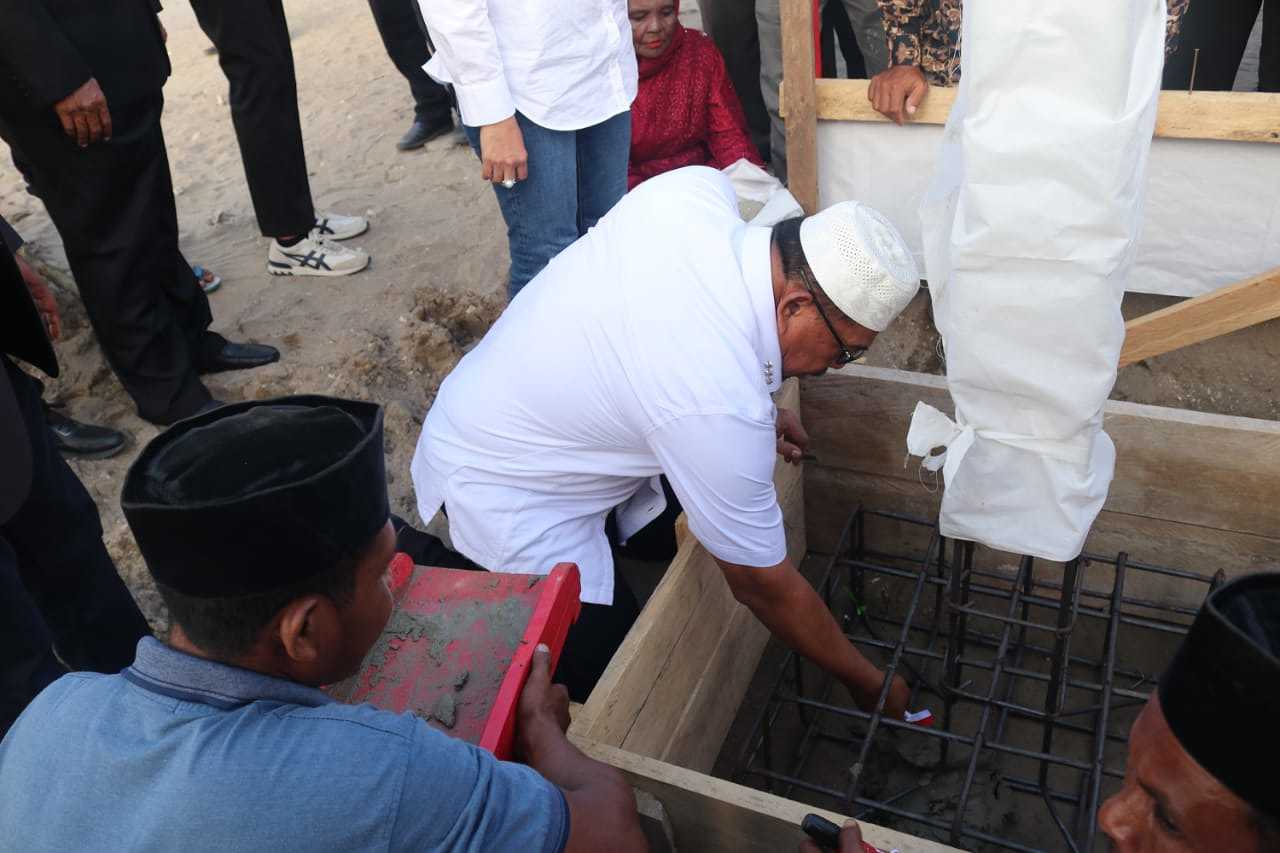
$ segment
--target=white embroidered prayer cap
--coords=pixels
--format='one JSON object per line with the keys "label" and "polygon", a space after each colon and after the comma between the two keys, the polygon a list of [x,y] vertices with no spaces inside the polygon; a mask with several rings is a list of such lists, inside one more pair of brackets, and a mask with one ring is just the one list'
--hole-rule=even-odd
{"label": "white embroidered prayer cap", "polygon": [[808,264],[821,288],[844,314],[860,325],[877,332],[883,331],[911,300],[918,290],[920,275],[911,253],[899,232],[883,215],[868,206],[851,200],[830,206],[801,222],[799,236]]}

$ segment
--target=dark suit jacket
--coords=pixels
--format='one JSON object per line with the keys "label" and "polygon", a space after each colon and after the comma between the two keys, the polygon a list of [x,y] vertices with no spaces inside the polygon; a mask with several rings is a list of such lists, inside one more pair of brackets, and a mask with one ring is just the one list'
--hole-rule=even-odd
{"label": "dark suit jacket", "polygon": [[4,79],[0,81],[0,110],[12,117],[14,110],[44,111],[92,78],[98,81],[110,105],[128,103],[159,93],[171,69],[155,14],[159,4],[153,0],[0,0],[0,65]]}
{"label": "dark suit jacket", "polygon": [[[52,377],[58,374],[56,358],[34,303],[8,246],[17,236],[0,217],[0,237],[6,245],[0,248],[0,362],[4,361],[6,354],[16,356],[38,367]],[[26,498],[30,484],[31,471],[30,444],[21,409],[14,396],[8,365],[0,363],[0,523],[5,522]],[[18,373],[18,381],[30,381]]]}

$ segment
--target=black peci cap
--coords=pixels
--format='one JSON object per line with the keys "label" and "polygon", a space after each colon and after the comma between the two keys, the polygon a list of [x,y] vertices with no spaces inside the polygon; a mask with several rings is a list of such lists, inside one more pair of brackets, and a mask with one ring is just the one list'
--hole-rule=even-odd
{"label": "black peci cap", "polygon": [[286,587],[332,568],[339,560],[358,556],[389,518],[383,450],[382,408],[374,404],[320,396],[298,396],[226,406],[177,423],[146,446],[126,475],[121,506],[154,580],[190,596],[213,598],[239,597]]}
{"label": "black peci cap", "polygon": [[1187,753],[1229,789],[1263,814],[1280,818],[1280,786],[1274,777],[1280,763],[1280,592],[1280,573],[1263,573],[1243,576],[1210,593],[1159,685],[1160,705],[1171,729]]}

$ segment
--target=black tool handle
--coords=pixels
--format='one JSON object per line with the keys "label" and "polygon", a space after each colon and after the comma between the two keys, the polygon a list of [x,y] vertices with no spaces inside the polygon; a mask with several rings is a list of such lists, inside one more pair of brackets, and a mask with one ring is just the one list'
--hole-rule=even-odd
{"label": "black tool handle", "polygon": [[839,850],[841,828],[834,823],[816,814],[810,813],[804,817],[800,828],[821,848],[835,851]]}

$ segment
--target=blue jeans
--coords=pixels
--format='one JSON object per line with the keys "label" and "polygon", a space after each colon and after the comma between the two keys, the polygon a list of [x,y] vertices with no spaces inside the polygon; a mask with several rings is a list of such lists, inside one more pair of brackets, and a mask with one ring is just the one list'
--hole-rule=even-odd
{"label": "blue jeans", "polygon": [[[509,190],[496,183],[494,189],[508,229],[510,256],[509,296],[513,298],[551,259],[585,233],[626,193],[631,127],[629,111],[593,126],[575,131],[555,131],[538,126],[518,112],[516,116],[528,156],[528,178]],[[473,148],[479,153],[479,128],[468,126],[464,128]]]}

